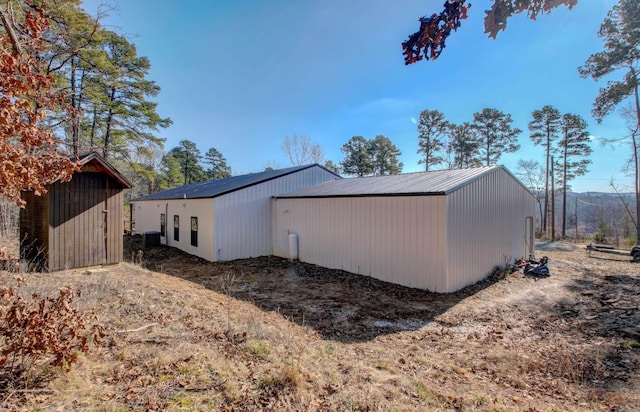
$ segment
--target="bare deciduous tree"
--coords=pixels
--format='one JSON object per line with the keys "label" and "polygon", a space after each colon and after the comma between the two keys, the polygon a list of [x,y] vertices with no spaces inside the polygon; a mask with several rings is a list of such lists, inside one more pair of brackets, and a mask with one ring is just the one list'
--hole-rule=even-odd
{"label": "bare deciduous tree", "polygon": [[312,141],[308,135],[298,135],[294,133],[292,136],[286,136],[281,145],[281,150],[284,152],[292,166],[296,166],[313,163],[322,163],[324,160],[324,151],[320,145]]}

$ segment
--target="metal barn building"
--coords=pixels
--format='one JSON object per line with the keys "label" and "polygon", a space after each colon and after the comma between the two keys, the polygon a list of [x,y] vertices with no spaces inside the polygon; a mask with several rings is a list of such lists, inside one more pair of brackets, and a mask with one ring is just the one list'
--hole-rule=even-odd
{"label": "metal barn building", "polygon": [[142,233],[154,231],[160,232],[161,243],[177,248],[210,261],[221,261],[270,255],[272,254],[272,226],[271,197],[339,178],[340,176],[319,165],[315,164],[250,174],[190,184],[145,196],[132,200],[136,233]]}
{"label": "metal barn building", "polygon": [[376,177],[353,178],[331,181],[279,196],[273,200],[274,208],[273,252],[275,256],[288,257],[295,254],[301,261],[369,276],[392,283],[439,292],[452,292],[483,279],[496,267],[533,253],[535,199],[523,184],[501,165],[471,169],[440,171]]}
{"label": "metal barn building", "polygon": [[57,181],[49,185],[45,194],[37,196],[32,192],[24,192],[25,208],[20,211],[21,256],[41,270],[52,271],[106,264],[114,264],[120,262],[123,256],[123,219],[122,212],[125,189],[131,188],[131,183],[101,156],[96,153],[88,153],[78,159],[79,171],[74,173],[70,182]]}

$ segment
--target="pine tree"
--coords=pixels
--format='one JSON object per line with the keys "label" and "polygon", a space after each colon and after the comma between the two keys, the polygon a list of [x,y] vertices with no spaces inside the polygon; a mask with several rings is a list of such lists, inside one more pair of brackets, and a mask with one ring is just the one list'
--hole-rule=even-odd
{"label": "pine tree", "polygon": [[453,168],[461,169],[465,168],[476,167],[480,165],[481,161],[478,157],[479,144],[474,131],[472,128],[470,123],[466,122],[460,125],[450,124],[447,132],[449,137],[448,142],[449,147],[454,156],[453,163]]}
{"label": "pine tree", "polygon": [[66,135],[67,145],[76,156],[81,152],[85,151],[81,140],[82,134],[82,123],[87,103],[87,80],[91,72],[98,70],[99,64],[96,58],[104,30],[100,27],[101,14],[95,19],[82,10],[78,0],[59,0],[45,3],[47,13],[51,18],[52,23],[50,28],[47,32],[47,41],[51,48],[41,56],[47,63],[47,73],[55,77],[60,88],[68,91],[67,109],[58,113],[52,113],[50,117],[56,129],[61,130]]}
{"label": "pine tree", "polygon": [[369,142],[363,136],[353,136],[347,143],[342,146],[341,150],[345,155],[345,159],[340,162],[340,166],[344,174],[351,175],[355,175],[360,177],[372,174],[374,169],[369,149]]}
{"label": "pine tree", "polygon": [[418,162],[425,165],[425,171],[429,171],[432,166],[436,166],[440,164],[444,161],[443,157],[438,153],[443,149],[444,145],[443,139],[446,135],[449,124],[442,113],[436,110],[423,110],[420,114],[417,127],[418,133],[418,142],[419,148],[417,152],[423,156]]}
{"label": "pine tree", "polygon": [[[633,108],[630,112],[634,120],[630,129],[630,136],[632,151],[631,156],[634,167],[634,177],[636,201],[636,222],[640,222],[640,149],[635,137],[640,129],[640,72],[638,68],[640,64],[640,0],[619,0],[618,4],[609,12],[600,28],[598,34],[604,41],[604,50],[590,56],[585,63],[579,70],[581,77],[590,77],[597,81],[605,77],[611,79],[610,74],[621,72],[623,76],[621,80],[609,80],[605,88],[601,88],[598,96],[595,100],[592,113],[598,123],[617,106],[624,101],[631,98]],[[636,225],[636,240],[640,243],[640,224]]]}
{"label": "pine tree", "polygon": [[137,56],[136,48],[125,37],[112,32],[105,32],[105,42],[101,46],[105,59],[105,66],[100,75],[93,78],[95,88],[100,100],[95,107],[99,110],[93,113],[100,118],[94,120],[103,124],[104,128],[102,136],[102,148],[104,156],[108,157],[113,150],[118,151],[120,155],[126,157],[126,153],[133,147],[144,145],[160,145],[164,141],[153,134],[160,127],[167,127],[173,122],[168,118],[161,118],[156,111],[157,104],[148,99],[158,95],[160,88],[152,81],[146,79],[150,66],[149,59]]}
{"label": "pine tree", "polygon": [[493,108],[485,108],[479,113],[474,113],[472,127],[477,134],[479,145],[479,150],[485,166],[495,165],[503,153],[511,153],[517,151],[520,146],[517,142],[518,135],[522,132],[520,129],[511,127],[512,120],[510,115]]}
{"label": "pine tree", "polygon": [[162,159],[156,179],[157,186],[160,190],[164,190],[176,187],[184,183],[185,178],[181,170],[180,162],[171,154],[167,153]]}
{"label": "pine tree", "polygon": [[401,154],[400,150],[392,143],[390,139],[383,135],[377,135],[375,138],[369,141],[369,151],[373,167],[373,175],[380,176],[396,174],[401,173],[403,164],[397,160]]}
{"label": "pine tree", "polygon": [[561,128],[563,137],[558,144],[561,150],[561,157],[562,217],[562,237],[566,237],[567,188],[568,190],[568,183],[576,177],[581,176],[587,173],[587,166],[592,162],[588,158],[593,151],[589,145],[590,138],[587,129],[587,124],[579,115],[569,114],[564,114],[561,119]]}
{"label": "pine tree", "polygon": [[552,143],[558,139],[560,130],[561,116],[559,111],[553,106],[547,105],[538,110],[534,110],[532,113],[533,120],[529,123],[529,129],[532,133],[530,137],[536,145],[542,145],[545,149],[545,155],[546,163],[545,172],[544,203],[544,211],[542,221],[542,229],[546,234],[547,228],[547,219],[549,203],[549,176],[551,156],[555,154],[556,150]]}
{"label": "pine tree", "polygon": [[174,147],[169,151],[168,155],[173,156],[180,166],[180,170],[184,177],[184,184],[192,183],[207,180],[207,174],[199,163],[202,158],[201,152],[197,147],[195,143],[189,140],[181,140],[178,147]]}
{"label": "pine tree", "polygon": [[340,167],[337,165],[331,160],[326,160],[323,166],[329,170],[330,170],[338,174],[341,173]]}
{"label": "pine tree", "polygon": [[231,175],[231,168],[227,164],[225,157],[218,150],[214,148],[210,148],[205,154],[204,159],[204,163],[210,165],[210,168],[206,172],[210,179],[220,179],[232,176]]}

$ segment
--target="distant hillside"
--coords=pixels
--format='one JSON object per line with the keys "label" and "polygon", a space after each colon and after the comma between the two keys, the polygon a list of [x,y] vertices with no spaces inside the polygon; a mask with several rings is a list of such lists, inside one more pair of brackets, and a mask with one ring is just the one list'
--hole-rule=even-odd
{"label": "distant hillside", "polygon": [[[567,236],[576,237],[576,219],[578,237],[591,236],[597,232],[604,234],[608,240],[622,239],[631,237],[635,231],[631,216],[635,216],[635,195],[631,193],[622,193],[590,192],[580,193],[568,192],[567,197],[567,209],[566,213],[567,225]],[[555,211],[556,233],[559,237],[562,223],[562,194],[557,194],[555,200]]]}

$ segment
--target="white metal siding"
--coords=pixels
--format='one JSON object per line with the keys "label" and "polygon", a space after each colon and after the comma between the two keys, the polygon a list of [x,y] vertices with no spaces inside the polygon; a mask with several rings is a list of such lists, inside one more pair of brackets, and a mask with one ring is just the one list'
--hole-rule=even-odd
{"label": "white metal siding", "polygon": [[[166,235],[163,240],[168,246],[175,247],[191,254],[210,261],[214,259],[214,239],[212,235],[214,230],[213,207],[214,199],[174,199],[170,200],[156,200],[138,201],[134,202],[135,212],[135,222],[136,232],[141,234],[150,231],[160,231],[160,215],[166,212]],[[191,246],[190,217],[198,217],[198,247]],[[179,241],[174,241],[174,215],[179,215]]]}
{"label": "white metal siding", "polygon": [[316,166],[309,168],[215,198],[215,248],[213,261],[221,261],[270,255],[272,250],[271,243],[271,197],[290,192],[330,180],[336,179],[335,175],[319,167]]}
{"label": "white metal siding", "polygon": [[136,233],[141,234],[151,231],[160,231],[160,214],[164,212],[164,208],[160,212],[160,205],[158,201],[136,201],[133,205],[134,209],[135,229]]}
{"label": "white metal siding", "polygon": [[374,277],[388,282],[440,292],[452,292],[485,278],[492,269],[525,255],[526,216],[534,216],[535,201],[532,195],[504,169],[496,170],[446,196],[329,197],[323,198],[280,198],[273,201],[274,212],[273,255],[288,257],[288,233],[292,232],[298,235],[299,260],[319,265]]}
{"label": "white metal siding", "polygon": [[452,292],[485,278],[496,266],[501,266],[525,255],[525,222],[527,216],[534,216],[535,201],[532,195],[505,171],[499,169],[447,196],[447,214],[448,238],[447,245],[448,261],[447,278],[448,282],[447,289]]}
{"label": "white metal siding", "polygon": [[299,236],[299,260],[310,263],[351,272],[406,286],[444,292],[446,287],[446,235],[444,214],[446,205],[444,196],[411,196],[407,197],[373,197],[294,199],[281,198],[274,201],[274,255],[288,257],[288,232],[294,232]]}

